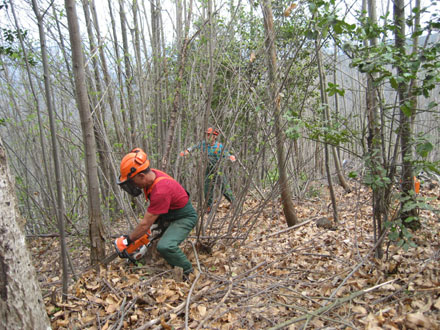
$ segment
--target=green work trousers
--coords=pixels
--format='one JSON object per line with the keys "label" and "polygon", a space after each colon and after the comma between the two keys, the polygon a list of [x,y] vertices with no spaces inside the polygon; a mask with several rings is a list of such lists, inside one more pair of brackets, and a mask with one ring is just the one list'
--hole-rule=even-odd
{"label": "green work trousers", "polygon": [[157,249],[161,256],[171,265],[183,268],[183,273],[188,273],[192,271],[192,265],[179,246],[195,226],[197,222],[198,218],[197,214],[190,201],[183,208],[175,210],[171,210],[166,214],[160,215],[157,222],[168,222],[170,223],[157,244]]}
{"label": "green work trousers", "polygon": [[205,196],[207,203],[207,207],[210,209],[213,203],[214,187],[216,185],[220,185],[221,193],[231,204],[234,199],[233,193],[231,188],[225,175],[217,175],[215,172],[217,167],[208,166],[206,170],[205,177],[204,190]]}

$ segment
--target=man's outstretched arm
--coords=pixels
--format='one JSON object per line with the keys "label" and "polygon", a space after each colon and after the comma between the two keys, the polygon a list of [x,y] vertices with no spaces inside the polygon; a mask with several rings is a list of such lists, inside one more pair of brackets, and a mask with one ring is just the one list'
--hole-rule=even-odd
{"label": "man's outstretched arm", "polygon": [[157,219],[159,215],[152,214],[147,211],[146,210],[144,217],[141,221],[132,232],[129,236],[132,242],[138,239],[145,234],[152,225]]}

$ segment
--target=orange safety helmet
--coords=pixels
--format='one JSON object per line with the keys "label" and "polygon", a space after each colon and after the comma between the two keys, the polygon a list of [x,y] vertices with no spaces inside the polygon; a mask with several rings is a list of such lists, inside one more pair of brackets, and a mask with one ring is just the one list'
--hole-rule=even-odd
{"label": "orange safety helmet", "polygon": [[212,129],[214,128],[210,127],[204,132],[207,134],[212,134],[216,136],[220,135],[219,134],[219,131],[216,129]]}
{"label": "orange safety helmet", "polygon": [[136,175],[141,172],[148,168],[149,168],[150,162],[148,158],[146,153],[140,148],[135,148],[126,155],[123,158],[120,165],[120,175],[117,183],[120,185]]}

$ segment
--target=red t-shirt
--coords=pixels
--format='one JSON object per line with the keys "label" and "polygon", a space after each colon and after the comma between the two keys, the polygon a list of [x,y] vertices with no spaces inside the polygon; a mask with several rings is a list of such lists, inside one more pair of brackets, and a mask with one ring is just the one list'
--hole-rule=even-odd
{"label": "red t-shirt", "polygon": [[[183,187],[174,179],[162,179],[156,183],[151,191],[149,196],[150,204],[147,210],[149,213],[157,215],[164,214],[168,213],[170,209],[171,210],[183,208],[187,203],[189,198],[187,193]],[[166,176],[159,171],[154,169],[150,169],[156,174],[156,179],[162,176]],[[144,193],[146,193],[146,189],[144,189]],[[148,199],[148,196],[145,197]]]}

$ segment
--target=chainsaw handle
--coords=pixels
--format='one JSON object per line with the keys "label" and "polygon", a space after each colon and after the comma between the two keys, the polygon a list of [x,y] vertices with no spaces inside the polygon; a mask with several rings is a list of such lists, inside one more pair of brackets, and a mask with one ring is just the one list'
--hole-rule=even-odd
{"label": "chainsaw handle", "polygon": [[130,254],[137,250],[137,249],[143,245],[149,245],[150,242],[148,234],[145,234],[131,244],[127,246],[126,250],[128,254]]}

